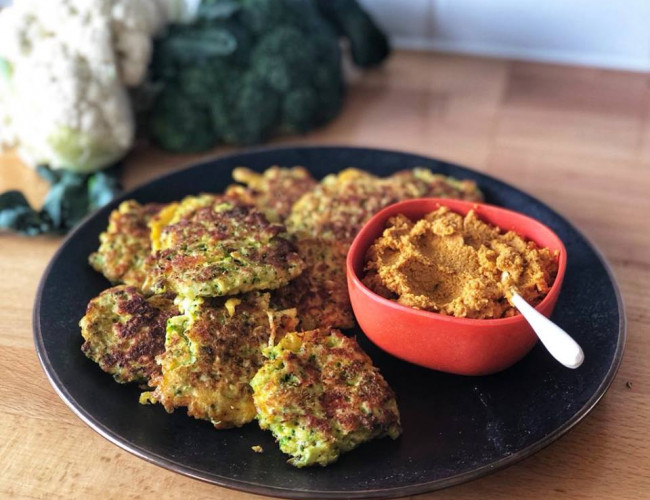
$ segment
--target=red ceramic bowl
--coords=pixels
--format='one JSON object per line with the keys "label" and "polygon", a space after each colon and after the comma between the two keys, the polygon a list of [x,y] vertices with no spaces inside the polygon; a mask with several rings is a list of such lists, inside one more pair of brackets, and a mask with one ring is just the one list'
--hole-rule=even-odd
{"label": "red ceramic bowl", "polygon": [[536,309],[546,316],[550,316],[557,301],[566,269],[566,250],[561,240],[552,230],[535,220],[516,212],[485,204],[447,199],[415,199],[391,205],[375,215],[361,230],[352,244],[347,257],[347,276],[350,299],[356,317],[361,328],[371,341],[387,352],[401,359],[426,367],[446,372],[467,375],[482,375],[498,372],[512,365],[524,357],[536,343],[537,337],[521,315],[500,319],[479,320],[453,317],[407,307],[382,297],[369,290],[361,281],[367,249],[382,233],[388,218],[401,213],[415,221],[442,206],[463,215],[473,208],[481,220],[506,230],[511,230],[543,247],[559,251],[559,265],[558,274],[549,292]]}

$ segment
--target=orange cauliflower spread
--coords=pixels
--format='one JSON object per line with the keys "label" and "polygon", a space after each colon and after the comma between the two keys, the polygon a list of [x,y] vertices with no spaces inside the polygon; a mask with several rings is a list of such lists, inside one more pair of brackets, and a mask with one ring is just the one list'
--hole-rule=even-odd
{"label": "orange cauliflower spread", "polygon": [[545,297],[553,283],[558,271],[558,254],[546,248],[542,248],[511,231],[502,233],[500,229],[481,221],[473,210],[463,217],[443,206],[415,222],[402,215],[391,217],[383,233],[368,250],[363,282],[374,292],[410,307],[464,318],[487,319],[508,317],[516,314],[516,310],[509,301],[510,292],[513,288],[531,304],[536,305]]}

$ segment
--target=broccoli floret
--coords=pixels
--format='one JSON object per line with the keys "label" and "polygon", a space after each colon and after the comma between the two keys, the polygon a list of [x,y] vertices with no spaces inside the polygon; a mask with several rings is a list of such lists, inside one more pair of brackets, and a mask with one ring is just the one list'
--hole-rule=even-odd
{"label": "broccoli floret", "polygon": [[278,94],[252,72],[248,72],[236,80],[240,83],[239,88],[229,87],[213,98],[211,105],[211,115],[214,127],[221,141],[230,144],[254,144],[266,139],[272,130],[277,120],[280,99]]}
{"label": "broccoli floret", "polygon": [[217,136],[213,129],[208,109],[200,106],[196,106],[180,88],[175,86],[168,86],[160,95],[150,117],[149,124],[150,133],[156,142],[168,150],[174,152],[195,152],[207,150],[217,142]]}
{"label": "broccoli floret", "polygon": [[266,81],[269,86],[279,92],[287,93],[292,89],[306,85],[311,75],[304,71],[310,70],[316,55],[308,38],[299,30],[290,26],[281,26],[260,38],[251,56],[251,66],[254,72]]}
{"label": "broccoli floret", "polygon": [[191,25],[173,26],[155,48],[151,71],[155,84],[164,89],[158,97],[151,115],[149,131],[154,142],[171,151],[197,151],[210,148],[218,142],[233,144],[250,144],[262,141],[278,132],[305,132],[333,118],[341,108],[344,90],[339,41],[336,33],[320,12],[313,0],[204,0],[199,11],[199,18]]}
{"label": "broccoli floret", "polygon": [[308,130],[314,118],[318,113],[319,102],[317,93],[314,89],[307,87],[294,89],[285,95],[282,105],[282,121],[284,129],[291,132],[303,132]]}
{"label": "broccoli floret", "polygon": [[209,107],[215,98],[219,95],[226,94],[230,94],[241,86],[240,81],[244,73],[238,67],[221,60],[216,60],[204,65],[188,67],[179,72],[177,80],[180,88],[184,95],[197,105],[202,106]]}
{"label": "broccoli floret", "polygon": [[252,31],[253,33],[260,34],[266,31],[271,27],[279,25],[285,15],[285,9],[284,0],[240,0],[241,10],[240,17],[242,24]]}

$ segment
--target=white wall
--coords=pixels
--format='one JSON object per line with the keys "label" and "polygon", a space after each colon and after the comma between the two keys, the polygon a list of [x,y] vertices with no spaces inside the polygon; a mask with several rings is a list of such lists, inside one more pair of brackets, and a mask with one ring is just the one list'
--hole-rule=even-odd
{"label": "white wall", "polygon": [[[503,57],[645,71],[650,71],[650,0],[360,0],[363,5],[373,13],[378,22],[390,33],[396,47],[425,49]],[[8,4],[11,0],[0,0],[0,5]]]}
{"label": "white wall", "polygon": [[650,0],[407,0],[360,0],[363,5],[373,13],[376,19],[392,36],[397,47],[427,49],[454,52],[635,70],[650,71]]}

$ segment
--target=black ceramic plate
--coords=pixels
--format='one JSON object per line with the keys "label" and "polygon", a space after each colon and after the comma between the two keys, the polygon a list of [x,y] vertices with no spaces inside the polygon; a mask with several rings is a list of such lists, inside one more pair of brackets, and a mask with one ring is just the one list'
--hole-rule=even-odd
{"label": "black ceramic plate", "polygon": [[[625,318],[617,286],[604,260],[588,241],[562,217],[536,199],[495,179],[461,167],[410,154],[366,149],[317,147],[260,150],[218,158],[160,178],[123,196],[143,202],[168,202],[200,191],[220,191],[231,182],[230,169],[242,165],[261,171],[271,165],[305,165],[317,177],[352,165],[382,175],[421,165],[443,174],[476,180],[489,202],[528,214],[550,226],[564,241],[568,254],[568,267],[563,290],[553,319],[577,338],[587,357],[582,367],[574,371],[561,367],[539,345],[519,364],[499,374],[475,378],[445,374],[406,364],[379,351],[358,331],[357,336],[397,394],[404,430],[399,440],[384,439],[365,444],[326,468],[296,469],[288,465],[269,434],[261,431],[255,423],[233,430],[215,431],[209,423],[188,418],[181,410],[169,416],[161,406],[139,406],[137,387],[119,385],[82,355],[78,324],[88,302],[109,284],[86,264],[87,256],[98,246],[98,237],[118,200],[91,216],[67,238],[45,272],[36,299],[34,314],[35,346],[45,371],[59,395],[81,419],[113,443],[157,465],[219,485],[266,495],[309,498],[404,496],[438,489],[473,479],[526,458],[567,432],[589,412],[608,388],[620,363],[625,339]],[[252,445],[262,445],[264,454],[253,453]]]}

